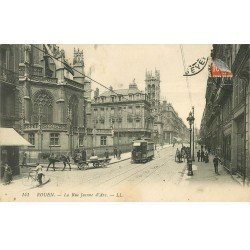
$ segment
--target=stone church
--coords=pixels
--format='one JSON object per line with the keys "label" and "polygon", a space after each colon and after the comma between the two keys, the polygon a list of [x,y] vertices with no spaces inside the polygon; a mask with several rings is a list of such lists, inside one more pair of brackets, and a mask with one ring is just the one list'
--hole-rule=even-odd
{"label": "stone church", "polygon": [[19,52],[20,61],[19,64],[19,78],[18,93],[19,111],[21,117],[17,125],[20,134],[32,144],[28,149],[29,157],[34,159],[39,157],[39,153],[54,152],[58,154],[66,152],[72,152],[77,147],[92,146],[92,131],[91,126],[87,121],[91,111],[90,95],[91,91],[91,83],[84,75],[84,64],[83,51],[74,49],[73,60],[73,65],[70,65],[66,58],[64,50],[55,45],[43,44],[41,45],[20,45]]}

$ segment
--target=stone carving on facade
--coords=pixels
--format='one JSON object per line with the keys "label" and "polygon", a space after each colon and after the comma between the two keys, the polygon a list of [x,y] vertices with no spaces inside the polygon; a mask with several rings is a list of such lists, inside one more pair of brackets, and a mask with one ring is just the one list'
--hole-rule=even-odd
{"label": "stone carving on facade", "polygon": [[74,51],[73,64],[78,64],[78,63],[82,65],[84,65],[83,50],[81,52],[78,47],[78,49],[75,49],[74,47]]}

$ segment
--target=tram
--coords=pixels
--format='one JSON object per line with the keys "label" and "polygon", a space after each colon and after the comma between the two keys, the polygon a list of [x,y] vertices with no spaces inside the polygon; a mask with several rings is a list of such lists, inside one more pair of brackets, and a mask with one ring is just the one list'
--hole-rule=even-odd
{"label": "tram", "polygon": [[141,139],[137,140],[134,140],[132,146],[132,157],[131,155],[132,162],[137,163],[144,163],[154,158],[154,142],[153,142],[148,139]]}

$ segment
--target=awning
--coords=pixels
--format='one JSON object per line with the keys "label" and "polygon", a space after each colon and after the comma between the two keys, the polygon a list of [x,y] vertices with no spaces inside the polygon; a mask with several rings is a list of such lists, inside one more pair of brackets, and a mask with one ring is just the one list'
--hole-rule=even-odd
{"label": "awning", "polygon": [[0,128],[0,146],[30,146],[32,145],[21,136],[12,128]]}

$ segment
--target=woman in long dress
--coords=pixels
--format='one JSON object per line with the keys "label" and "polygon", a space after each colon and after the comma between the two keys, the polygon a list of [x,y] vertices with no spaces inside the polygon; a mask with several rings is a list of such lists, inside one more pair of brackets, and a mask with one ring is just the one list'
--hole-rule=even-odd
{"label": "woman in long dress", "polygon": [[6,163],[4,167],[4,184],[7,185],[11,183],[12,179],[12,172],[10,166]]}

